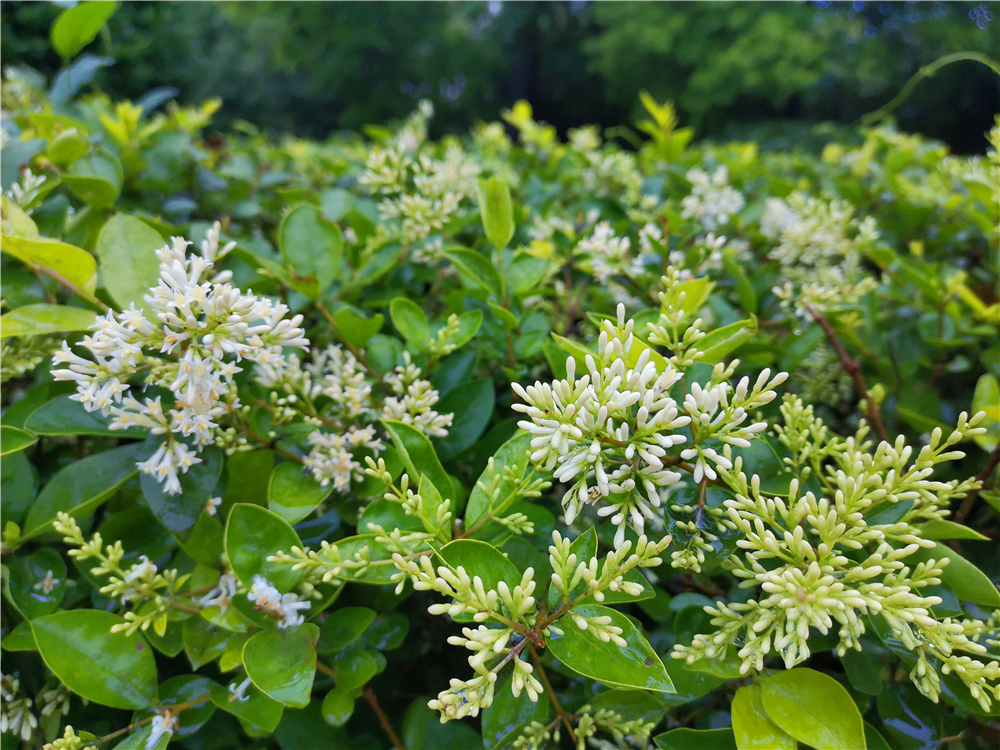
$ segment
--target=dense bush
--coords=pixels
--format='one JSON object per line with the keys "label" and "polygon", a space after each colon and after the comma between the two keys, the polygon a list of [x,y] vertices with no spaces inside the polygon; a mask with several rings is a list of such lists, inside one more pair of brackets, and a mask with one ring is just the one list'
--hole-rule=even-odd
{"label": "dense bush", "polygon": [[[3,84],[2,298],[3,747],[274,748],[796,747],[994,747],[1000,706],[1000,610],[996,470],[1000,458],[999,123],[987,159],[952,157],[942,145],[880,126],[828,145],[821,155],[763,152],[751,141],[695,147],[670,106],[643,96],[642,146],[631,152],[582,127],[563,140],[520,101],[497,122],[477,124],[468,137],[428,140],[429,103],[398,125],[317,141],[267,138],[250,126],[203,139],[217,102],[183,108],[154,95],[138,103],[77,94],[102,62],[86,55],[51,83],[30,70],[9,68]],[[88,3],[52,39],[67,58],[84,45]]]}

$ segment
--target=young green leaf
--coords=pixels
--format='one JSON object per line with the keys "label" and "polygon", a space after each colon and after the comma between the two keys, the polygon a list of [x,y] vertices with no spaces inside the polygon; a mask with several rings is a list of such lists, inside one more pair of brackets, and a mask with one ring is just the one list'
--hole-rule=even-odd
{"label": "young green leaf", "polygon": [[58,280],[65,280],[71,287],[92,295],[96,287],[96,275],[97,265],[92,255],[85,250],[60,241],[44,238],[32,239],[3,235],[0,244],[3,251],[36,268],[50,274]]}
{"label": "young green leaf", "polygon": [[426,351],[431,334],[429,320],[421,308],[411,300],[402,297],[393,300],[390,305],[390,316],[394,326],[409,342],[422,351]]}
{"label": "young green leaf", "polygon": [[854,701],[846,689],[831,676],[806,668],[796,668],[776,673],[763,680],[761,688],[761,703],[768,718],[791,737],[818,750],[836,750],[840,748],[856,748],[864,750],[866,746],[862,718]]}
{"label": "young green leaf", "polygon": [[314,274],[318,284],[318,294],[324,291],[342,275],[342,258],[343,238],[339,227],[324,220],[316,207],[302,203],[285,216],[279,228],[279,243],[282,256],[300,278]]}
{"label": "young green leaf", "polygon": [[221,685],[213,684],[210,690],[211,701],[216,707],[233,715],[244,721],[248,721],[267,732],[273,732],[280,722],[284,709],[284,705],[265,694],[253,685],[249,686],[246,692],[247,701],[231,700],[231,695],[229,690]]}
{"label": "young green leaf", "polygon": [[487,238],[498,251],[502,251],[510,241],[514,233],[513,209],[508,184],[498,177],[493,177],[487,180],[479,180],[477,192],[482,221]]}
{"label": "young green leaf", "polygon": [[456,499],[453,485],[442,465],[432,445],[426,436],[415,428],[402,422],[390,420],[382,420],[403,465],[412,482],[419,481],[420,475],[426,475],[444,499],[452,499],[454,508]]}
{"label": "young green leaf", "polygon": [[30,336],[43,335],[60,332],[86,331],[93,325],[96,317],[92,311],[76,307],[39,303],[16,308],[0,317],[0,340],[13,336]]}
{"label": "young green leaf", "polygon": [[501,580],[512,586],[521,580],[521,574],[514,565],[496,548],[484,542],[469,539],[455,540],[442,547],[439,554],[442,560],[453,569],[462,566],[470,577],[480,577],[486,590],[495,589]]}
{"label": "young green leaf", "polygon": [[498,299],[502,299],[502,284],[500,276],[496,269],[490,261],[478,252],[462,248],[453,248],[444,251],[444,255],[456,265],[460,271],[470,278],[487,292]]}
{"label": "young green leaf", "polygon": [[62,12],[51,27],[50,36],[54,48],[64,58],[72,58],[89,43],[94,40],[106,22],[116,10],[117,3],[112,1],[92,0],[94,1],[81,3]]}

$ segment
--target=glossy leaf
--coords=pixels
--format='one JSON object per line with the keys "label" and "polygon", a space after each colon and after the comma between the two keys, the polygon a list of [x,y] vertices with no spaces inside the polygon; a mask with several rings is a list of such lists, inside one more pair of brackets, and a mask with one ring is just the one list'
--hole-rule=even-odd
{"label": "glossy leaf", "polygon": [[96,286],[96,262],[91,254],[80,248],[57,240],[45,238],[31,239],[4,235],[0,240],[0,247],[7,253],[28,264],[48,272],[58,279],[63,279],[71,286],[92,294]]}
{"label": "glossy leaf", "polygon": [[10,596],[18,611],[26,618],[30,620],[50,614],[57,610],[67,590],[67,571],[65,563],[57,551],[51,548],[41,548],[27,555],[16,556],[9,560],[9,577],[7,583]]}
{"label": "glossy leaf", "polygon": [[252,636],[246,643],[243,653],[244,666],[254,685],[273,699],[287,706],[302,708],[308,704],[315,673],[316,652],[313,645],[319,634],[319,628],[309,622],[294,629],[282,630],[264,630]]}
{"label": "glossy leaf", "polygon": [[918,525],[919,535],[923,538],[933,540],[960,539],[967,539],[985,541],[990,538],[964,525],[948,520],[932,520]]}
{"label": "glossy leaf", "polygon": [[438,456],[446,461],[456,457],[476,443],[485,431],[493,413],[495,400],[495,388],[491,378],[482,378],[457,386],[446,394],[434,408],[441,414],[453,413],[454,417],[447,436],[435,440]]}
{"label": "glossy leaf", "polygon": [[290,524],[294,524],[308,516],[331,492],[330,487],[323,487],[296,462],[283,462],[276,465],[271,475],[268,487],[268,508]]}
{"label": "glossy leaf", "polygon": [[480,577],[486,590],[495,589],[500,581],[506,581],[512,586],[517,584],[521,578],[521,574],[514,565],[498,549],[484,542],[469,539],[455,540],[441,548],[439,555],[447,565],[454,569],[462,566],[471,577]]}
{"label": "glossy leaf", "polygon": [[239,718],[249,722],[267,732],[273,732],[278,725],[284,712],[283,704],[271,698],[253,685],[249,686],[245,693],[246,701],[231,700],[230,690],[222,685],[214,684],[210,690],[211,701],[218,708]]}
{"label": "glossy leaf", "polygon": [[330,653],[340,651],[355,642],[373,622],[376,616],[375,610],[365,607],[343,607],[332,612],[322,624],[317,649],[321,653]]}
{"label": "glossy leaf", "polygon": [[[492,508],[503,508],[514,499],[512,494],[516,483],[502,478],[499,488],[499,499],[493,502],[478,484],[488,485],[488,472],[484,471],[470,495],[465,516],[465,527],[470,529],[476,526]],[[520,479],[529,468],[528,449],[532,435],[520,429],[515,436],[503,444],[493,456],[495,473],[504,478],[505,467],[509,467],[516,478]]]}
{"label": "glossy leaf", "polygon": [[111,633],[111,627],[126,622],[116,615],[99,610],[78,609],[58,612],[32,621],[32,630],[40,653],[47,667],[72,691],[83,697],[100,704],[122,709],[143,709],[157,699],[157,671],[152,649],[140,634]]}
{"label": "glossy leaf", "polygon": [[615,610],[598,605],[587,604],[574,607],[574,611],[583,618],[606,616],[611,617],[611,624],[622,629],[621,636],[628,644],[623,648],[611,643],[606,643],[596,636],[592,629],[580,630],[569,617],[558,621],[564,636],[551,638],[548,643],[548,650],[567,667],[580,674],[610,687],[623,688],[637,688],[673,694],[674,688],[662,662],[643,635],[628,618]]}
{"label": "glossy leaf", "polygon": [[737,750],[736,740],[732,729],[697,730],[686,728],[679,728],[654,736],[653,740],[658,750]]}
{"label": "glossy leaf", "polygon": [[165,244],[161,235],[140,219],[119,212],[104,225],[97,242],[96,249],[99,260],[103,284],[121,310],[126,310],[133,302],[138,309],[142,309],[144,304],[143,296],[149,293],[150,288],[156,286],[159,275],[159,259],[155,251]]}
{"label": "glossy leaf", "polygon": [[390,303],[390,316],[393,324],[408,342],[422,351],[426,351],[430,337],[430,323],[425,313],[417,304],[407,298],[397,298]]}
{"label": "glossy leaf", "polygon": [[4,456],[21,451],[35,444],[38,440],[38,436],[27,431],[14,427],[3,425],[0,428],[0,456]]}
{"label": "glossy leaf", "polygon": [[239,503],[233,506],[226,523],[225,538],[226,551],[234,574],[248,588],[252,586],[254,575],[261,575],[282,593],[290,591],[301,577],[302,571],[293,571],[290,564],[266,561],[268,557],[279,551],[289,552],[293,546],[302,547],[298,536],[289,524],[273,512],[255,505]]}
{"label": "glossy leaf", "polygon": [[179,475],[182,491],[176,494],[165,493],[164,487],[153,474],[142,472],[140,478],[142,490],[150,509],[162,525],[180,539],[185,540],[191,535],[198,519],[205,510],[209,499],[213,497],[223,466],[222,450],[210,446],[201,452],[202,461],[190,467],[187,472]]}
{"label": "glossy leaf", "polygon": [[453,500],[454,508],[455,495],[454,488],[431,443],[425,435],[415,428],[402,422],[390,420],[382,420],[402,463],[412,482],[417,481],[421,475],[426,475],[444,498]]}
{"label": "glossy leaf", "polygon": [[105,151],[101,151],[91,156],[79,159],[72,165],[69,172],[63,173],[62,180],[68,189],[92,208],[97,209],[105,209],[113,206],[123,188],[124,176],[122,166],[116,157]]}
{"label": "glossy leaf", "polygon": [[731,707],[732,725],[738,750],[797,750],[797,741],[772,722],[764,711],[761,699],[761,685],[749,685],[739,689],[734,697]]}
{"label": "glossy leaf", "polygon": [[865,742],[862,719],[857,707],[847,690],[831,676],[806,668],[796,668],[771,675],[761,683],[761,700],[764,710],[771,721],[795,739],[819,750],[835,750],[846,747],[864,750]]}
{"label": "glossy leaf", "polygon": [[137,473],[136,461],[140,460],[141,444],[136,443],[119,447],[80,459],[57,472],[41,491],[30,508],[26,519],[24,537],[31,537],[48,530],[60,511],[78,517],[88,512],[108,498],[126,481]]}
{"label": "glossy leaf", "polygon": [[931,559],[942,560],[946,558],[949,560],[940,578],[943,583],[951,588],[960,601],[970,601],[985,607],[1000,608],[1000,592],[985,573],[952,549],[937,541],[932,549],[922,548],[908,558],[908,566]]}
{"label": "glossy leaf", "polygon": [[353,691],[341,688],[338,686],[328,692],[322,701],[321,709],[324,720],[332,726],[339,727],[347,723],[354,712],[355,700]]}
{"label": "glossy leaf", "polygon": [[336,682],[337,686],[346,690],[357,690],[363,687],[378,671],[378,666],[376,660],[368,651],[355,651],[345,655],[336,661],[336,669],[337,673]]}
{"label": "glossy leaf", "polygon": [[943,736],[942,715],[935,705],[918,691],[913,685],[907,682],[896,685],[890,685],[876,700],[877,709],[887,735],[894,743],[905,750],[935,750],[940,747],[940,741]]}
{"label": "glossy leaf", "polygon": [[735,322],[717,329],[708,334],[698,342],[698,346],[704,353],[700,361],[710,365],[721,361],[745,342],[750,340],[757,333],[758,327],[756,316],[751,315],[749,319]]}
{"label": "glossy leaf", "polygon": [[76,307],[39,303],[16,308],[0,317],[0,340],[12,336],[28,336],[45,335],[58,332],[86,331],[93,325],[96,316],[92,311]]}
{"label": "glossy leaf", "polygon": [[130,428],[123,430],[110,430],[111,417],[105,417],[99,410],[88,412],[81,402],[71,399],[71,394],[64,394],[49,401],[33,412],[25,421],[25,428],[39,435],[54,436],[87,435],[95,436],[134,437],[142,438],[147,434],[144,429]]}

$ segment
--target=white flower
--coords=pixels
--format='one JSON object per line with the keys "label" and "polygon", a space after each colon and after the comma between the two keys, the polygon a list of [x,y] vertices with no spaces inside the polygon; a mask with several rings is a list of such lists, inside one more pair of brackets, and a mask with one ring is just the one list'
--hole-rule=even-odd
{"label": "white flower", "polygon": [[153,750],[159,743],[163,736],[171,736],[177,727],[177,717],[168,710],[164,710],[161,714],[154,716],[151,723],[151,733],[145,744],[145,750]]}
{"label": "white flower", "polygon": [[739,212],[745,206],[745,200],[742,194],[728,184],[728,167],[720,166],[711,176],[699,168],[694,168],[687,173],[687,178],[693,185],[691,194],[682,200],[682,217],[698,220],[708,230],[715,230],[728,223],[732,215]]}
{"label": "white flower", "polygon": [[219,606],[224,609],[228,608],[230,601],[237,593],[237,579],[230,571],[226,571],[220,577],[215,587],[197,602],[201,607],[214,606]]}
{"label": "white flower", "polygon": [[54,578],[53,570],[47,570],[44,578],[33,585],[33,589],[47,595],[51,593],[60,585],[61,581],[62,580]]}
{"label": "white flower", "polygon": [[247,594],[248,600],[256,603],[255,609],[260,609],[264,611],[270,616],[278,620],[278,629],[295,628],[304,622],[304,616],[300,614],[299,610],[307,610],[311,606],[309,602],[300,600],[294,594],[288,593],[283,595],[262,576],[255,575],[251,589]]}
{"label": "white flower", "polygon": [[230,695],[229,700],[235,702],[245,702],[249,700],[249,696],[245,694],[251,683],[251,679],[248,677],[238,685],[235,683],[231,683],[228,687]]}
{"label": "white flower", "polygon": [[205,512],[212,516],[216,516],[218,507],[222,502],[222,497],[213,497],[208,500],[206,505]]}

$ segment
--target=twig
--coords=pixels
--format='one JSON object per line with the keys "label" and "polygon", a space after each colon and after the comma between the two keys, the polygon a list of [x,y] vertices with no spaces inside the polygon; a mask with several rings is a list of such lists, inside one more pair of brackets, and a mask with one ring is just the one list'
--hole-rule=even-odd
{"label": "twig", "polygon": [[990,478],[994,470],[1000,462],[1000,442],[997,443],[990,455],[984,468],[976,478],[980,483],[980,488],[975,489],[967,493],[959,509],[956,513],[954,517],[955,522],[962,523],[970,511],[981,489],[987,482]]}
{"label": "twig", "polygon": [[[112,733],[93,740],[95,745],[100,745],[109,740],[131,731],[151,722],[160,712],[138,722],[132,723],[123,728]],[[208,693],[197,698],[172,706],[163,706],[162,710],[168,711],[175,716],[180,712],[189,708],[195,707],[211,699],[211,697]]]}
{"label": "twig", "polygon": [[249,437],[261,443],[270,447],[274,450],[299,463],[303,463],[302,457],[288,450],[277,445],[273,441],[261,436],[246,428],[245,434]]}
{"label": "twig", "polygon": [[337,675],[337,671],[320,662],[317,657],[316,665],[316,669],[321,672],[332,678],[336,679]]}
{"label": "twig", "polygon": [[562,707],[543,667],[539,657],[533,646],[529,646],[532,660],[536,668],[559,718],[561,719],[566,729],[574,746],[579,745],[579,741],[569,720],[571,715]]}
{"label": "twig", "polygon": [[366,685],[363,689],[362,694],[365,699],[371,706],[375,712],[384,731],[385,731],[396,750],[407,750],[392,726],[387,716],[379,704],[376,696],[370,685]]}
{"label": "twig", "polygon": [[866,416],[875,433],[881,441],[890,442],[877,405],[870,395],[858,362],[852,359],[844,348],[826,317],[810,306],[808,310],[823,329],[830,343],[833,347],[844,370],[852,377],[856,390],[865,404]]}

